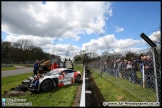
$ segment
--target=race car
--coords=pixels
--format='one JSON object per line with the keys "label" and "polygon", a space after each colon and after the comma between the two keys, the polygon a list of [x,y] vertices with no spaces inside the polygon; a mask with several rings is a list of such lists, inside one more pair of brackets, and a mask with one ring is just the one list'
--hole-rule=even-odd
{"label": "race car", "polygon": [[27,79],[22,81],[22,85],[28,89],[30,91],[47,91],[52,89],[52,88],[66,85],[74,83],[76,83],[80,82],[81,78],[81,74],[80,71],[72,70],[74,69],[62,68],[57,68],[53,70],[52,70],[49,72],[42,74],[40,74],[36,76],[32,76],[28,78]]}

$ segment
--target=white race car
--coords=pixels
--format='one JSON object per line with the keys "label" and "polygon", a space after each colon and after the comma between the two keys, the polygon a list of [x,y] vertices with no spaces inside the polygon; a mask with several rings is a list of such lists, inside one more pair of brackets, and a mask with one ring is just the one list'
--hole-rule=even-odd
{"label": "white race car", "polygon": [[74,83],[76,83],[80,82],[81,79],[81,75],[80,71],[72,70],[74,69],[62,68],[57,68],[53,70],[52,70],[49,72],[35,76],[35,77],[32,76],[23,81],[22,80],[22,85],[28,89],[28,90],[33,91],[47,91],[52,89],[52,88],[66,85]]}

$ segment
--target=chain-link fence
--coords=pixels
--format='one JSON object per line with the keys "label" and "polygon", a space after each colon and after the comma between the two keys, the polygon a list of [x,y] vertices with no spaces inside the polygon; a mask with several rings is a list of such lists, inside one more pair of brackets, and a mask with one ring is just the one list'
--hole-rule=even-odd
{"label": "chain-link fence", "polygon": [[[157,102],[161,101],[159,100],[161,96],[161,89],[160,91],[161,85],[161,64],[160,60],[161,58],[160,53],[161,55],[161,50],[157,50],[156,48],[151,48],[137,52],[133,52],[137,55],[135,56],[130,57],[130,59],[123,58],[123,57],[118,55],[117,53],[113,54],[109,54],[105,56],[103,56],[97,60],[87,63],[88,67],[92,69],[94,71],[101,75],[101,78],[105,78],[116,85],[130,93],[136,97],[143,102],[143,101],[148,102]],[[132,100],[127,100],[130,101]]]}

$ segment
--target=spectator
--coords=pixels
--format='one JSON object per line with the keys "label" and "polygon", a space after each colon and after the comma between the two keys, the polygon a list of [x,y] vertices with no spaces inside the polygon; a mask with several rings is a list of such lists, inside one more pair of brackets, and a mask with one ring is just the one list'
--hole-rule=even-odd
{"label": "spectator", "polygon": [[114,63],[113,59],[110,63],[110,75],[114,75],[114,70],[113,72],[114,68],[113,70]]}
{"label": "spectator", "polygon": [[50,63],[48,63],[48,70],[52,70],[51,69],[52,64]]}
{"label": "spectator", "polygon": [[139,68],[141,69],[139,69],[142,77],[143,72],[143,68],[142,68],[144,64],[145,60],[145,56],[141,56],[141,60],[138,60],[139,64],[140,62],[140,67]]}
{"label": "spectator", "polygon": [[114,60],[114,65],[113,63],[114,67],[113,66],[114,69],[114,76],[117,77],[118,77],[117,66],[117,60]]}
{"label": "spectator", "polygon": [[127,60],[124,60],[123,67],[123,75],[126,80],[126,76],[127,72],[126,74],[126,69],[128,62]]}
{"label": "spectator", "polygon": [[48,67],[48,63],[46,62],[43,67],[43,73],[45,73],[49,71],[50,71]]}
{"label": "spectator", "polygon": [[133,83],[137,83],[137,72],[136,74],[137,70],[137,63],[135,59],[134,58],[133,56],[131,59],[132,68],[131,75],[131,80]]}
{"label": "spectator", "polygon": [[144,63],[144,67],[146,82],[146,88],[155,88],[155,80],[154,71],[153,62],[150,57],[151,56],[146,56],[146,62]]}
{"label": "spectator", "polygon": [[128,64],[127,64],[125,73],[126,77],[127,80],[131,81],[131,72],[132,66],[131,61],[128,61]]}
{"label": "spectator", "polygon": [[125,60],[121,60],[121,69],[120,70],[122,78],[124,78],[123,73],[124,61]]}
{"label": "spectator", "polygon": [[107,67],[107,63],[105,61],[104,66],[103,72],[104,71],[105,72]]}
{"label": "spectator", "polygon": [[142,87],[143,77],[143,69],[144,63],[146,59],[146,56],[141,56],[141,60],[138,60],[136,61],[140,63],[139,68],[141,75],[142,79],[141,77],[141,83],[140,83]]}
{"label": "spectator", "polygon": [[51,70],[56,69],[54,68],[58,68],[58,65],[55,60],[54,62],[51,66]]}
{"label": "spectator", "polygon": [[36,60],[35,64],[34,62],[34,68],[33,66],[34,69],[33,70],[34,76],[37,76],[37,74],[39,67],[39,60]]}
{"label": "spectator", "polygon": [[107,64],[107,71],[110,75],[111,71],[111,61],[108,61]]}
{"label": "spectator", "polygon": [[[133,76],[132,77],[134,77],[135,83],[137,81],[137,75],[136,75],[136,72],[139,70],[141,74],[141,77],[142,77],[140,80],[141,82],[140,84],[142,85],[142,80],[143,80],[142,78],[143,78],[143,66],[144,66],[145,58],[146,58],[146,56],[143,56],[143,55],[141,56],[141,60],[136,60],[132,57],[132,63],[134,66],[133,66],[132,71],[134,73],[132,74]],[[139,63],[139,65],[137,66],[137,63]],[[134,74],[134,75],[133,74]]]}
{"label": "spectator", "polygon": [[120,58],[117,62],[117,73],[120,78],[122,78],[121,70],[121,66],[122,62]]}

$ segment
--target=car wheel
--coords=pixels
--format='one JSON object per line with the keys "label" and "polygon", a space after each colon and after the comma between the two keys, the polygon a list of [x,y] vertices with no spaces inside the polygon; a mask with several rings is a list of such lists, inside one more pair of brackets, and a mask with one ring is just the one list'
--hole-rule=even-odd
{"label": "car wheel", "polygon": [[80,75],[77,75],[75,79],[75,83],[79,83],[80,81],[80,77],[81,79]]}
{"label": "car wheel", "polygon": [[15,89],[15,91],[24,91],[24,92],[28,90],[25,86],[21,85],[18,85]]}
{"label": "car wheel", "polygon": [[53,81],[51,79],[48,79],[44,80],[41,84],[41,90],[43,91],[47,91],[52,89],[53,87]]}

